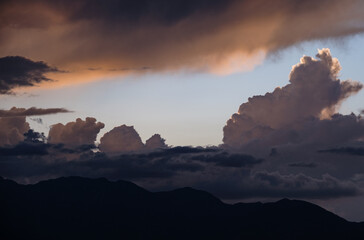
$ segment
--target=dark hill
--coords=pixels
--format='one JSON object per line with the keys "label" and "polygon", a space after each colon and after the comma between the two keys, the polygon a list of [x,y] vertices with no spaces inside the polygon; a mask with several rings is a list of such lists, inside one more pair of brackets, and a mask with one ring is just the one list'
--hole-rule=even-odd
{"label": "dark hill", "polygon": [[123,181],[111,182],[103,178],[99,179],[90,179],[78,177],[70,177],[44,181],[31,185],[21,185],[9,180],[0,178],[0,239],[178,239],[354,239],[364,239],[364,225],[360,223],[351,223],[313,204],[302,201],[284,199],[274,203],[241,203],[233,205],[225,204],[209,193],[189,188],[178,189],[173,191],[153,193],[145,190],[130,182]]}

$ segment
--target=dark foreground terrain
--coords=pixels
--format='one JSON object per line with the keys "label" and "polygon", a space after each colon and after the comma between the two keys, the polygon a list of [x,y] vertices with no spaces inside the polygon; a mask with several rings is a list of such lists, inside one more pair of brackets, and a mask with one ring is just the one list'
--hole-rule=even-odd
{"label": "dark foreground terrain", "polygon": [[21,185],[9,180],[0,178],[0,239],[291,239],[364,239],[364,224],[349,222],[313,204],[302,201],[284,199],[274,203],[241,203],[233,205],[225,204],[207,192],[186,188],[165,192],[151,193],[130,182],[123,181],[111,182],[105,179],[90,179],[78,177],[69,177],[40,182],[34,185]]}

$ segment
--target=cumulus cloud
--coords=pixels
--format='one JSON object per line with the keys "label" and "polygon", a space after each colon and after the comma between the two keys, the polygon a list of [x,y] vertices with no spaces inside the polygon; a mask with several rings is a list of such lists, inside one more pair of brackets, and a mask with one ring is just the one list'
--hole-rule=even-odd
{"label": "cumulus cloud", "polygon": [[[81,0],[71,2],[64,0],[51,1],[37,0],[32,2],[21,0],[1,1],[0,15],[1,47],[0,55],[17,55],[25,53],[32,58],[43,59],[72,72],[84,70],[83,77],[95,77],[99,71],[103,74],[113,69],[115,74],[126,69],[148,69],[148,71],[159,71],[181,69],[203,70],[218,73],[228,73],[251,68],[262,61],[265,55],[295,44],[308,40],[347,36],[362,32],[364,28],[364,19],[363,14],[364,4],[361,0],[338,1],[314,0],[302,1],[280,0],[272,2],[267,0],[215,0],[211,1],[201,0],[176,1],[128,0],[109,1]],[[92,74],[85,73],[92,70]]]}
{"label": "cumulus cloud", "polygon": [[136,131],[133,126],[122,125],[114,128],[105,134],[100,140],[99,149],[104,152],[108,153],[112,153],[129,152],[142,150],[145,147],[139,135]]}
{"label": "cumulus cloud", "polygon": [[29,125],[26,121],[26,117],[10,117],[6,118],[0,118],[0,146],[13,146],[24,140],[24,133],[28,132],[29,128],[30,129]]}
{"label": "cumulus cloud", "polygon": [[[12,107],[10,110],[1,110],[0,108],[0,117],[9,117],[28,116],[33,116],[46,115],[60,113],[66,113],[70,112],[69,110],[62,108],[45,108],[47,109],[32,107],[27,109],[23,108]],[[39,119],[35,119],[35,121],[39,122]]]}
{"label": "cumulus cloud", "polygon": [[165,148],[168,146],[165,143],[165,139],[161,138],[162,137],[158,134],[154,134],[154,135],[147,140],[146,139],[145,148],[151,150]]}
{"label": "cumulus cloud", "polygon": [[65,125],[59,123],[52,126],[49,131],[48,138],[49,143],[55,144],[60,143],[70,146],[89,145],[93,145],[96,139],[97,135],[102,128],[104,128],[104,124],[100,122],[96,122],[95,118],[88,117],[84,120],[77,118],[75,122],[70,122]]}
{"label": "cumulus cloud", "polygon": [[30,130],[29,124],[26,120],[26,116],[44,115],[69,112],[68,110],[61,108],[49,108],[45,109],[32,107],[27,109],[14,107],[9,110],[0,110],[0,146],[12,146],[16,145],[26,139],[24,138],[30,136],[31,132],[27,132]]}
{"label": "cumulus cloud", "polygon": [[126,153],[130,152],[145,151],[151,151],[159,149],[163,149],[169,147],[165,144],[165,140],[159,134],[155,134],[150,138],[146,142],[146,144],[143,143],[137,131],[131,126],[122,125],[114,128],[112,130],[104,134],[100,141],[99,147],[100,151],[110,154]]}
{"label": "cumulus cloud", "polygon": [[239,108],[238,113],[233,114],[224,128],[224,136],[223,141],[225,145],[234,148],[241,148],[245,145],[259,141],[271,146],[282,144],[304,142],[328,142],[335,143],[335,141],[342,142],[355,139],[364,135],[364,123],[361,118],[354,115],[340,115],[335,113],[341,102],[351,95],[356,93],[363,88],[362,84],[348,80],[342,81],[338,77],[341,67],[337,59],[332,57],[329,49],[321,49],[316,56],[318,59],[306,56],[301,58],[301,62],[293,67],[289,77],[290,83],[281,88],[277,88],[271,93],[267,93],[263,96],[256,96],[249,98],[248,102],[242,104]]}
{"label": "cumulus cloud", "polygon": [[45,62],[39,61],[33,61],[29,59],[19,56],[8,56],[0,58],[0,94],[11,94],[13,89],[17,87],[26,87],[33,86],[42,82],[49,81],[51,80],[44,75],[51,72],[57,72],[58,70],[49,66]]}

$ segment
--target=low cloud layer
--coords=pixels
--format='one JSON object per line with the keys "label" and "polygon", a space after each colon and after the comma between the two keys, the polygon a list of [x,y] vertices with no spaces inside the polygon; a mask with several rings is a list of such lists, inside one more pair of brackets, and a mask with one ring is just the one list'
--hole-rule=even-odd
{"label": "low cloud layer", "polygon": [[[101,74],[120,74],[126,70],[160,71],[182,69],[200,70],[223,74],[250,69],[263,60],[266,54],[309,40],[341,37],[364,32],[364,19],[363,15],[364,3],[359,0],[340,1],[312,0],[305,1],[291,0],[280,0],[272,2],[267,0],[218,0],[208,1],[204,0],[184,1],[125,0],[109,1],[79,0],[70,2],[63,0],[52,1],[38,0],[30,2],[23,0],[6,0],[1,2],[0,13],[1,22],[0,27],[1,34],[0,41],[1,47],[0,56],[17,55],[25,55],[35,59],[41,59],[67,70],[71,73],[80,72],[73,81],[83,78],[93,78]],[[47,80],[42,77],[33,77],[33,81]],[[2,92],[8,92],[7,87]]]}
{"label": "low cloud layer", "polygon": [[11,94],[13,89],[19,87],[26,87],[33,86],[39,84],[43,82],[52,81],[45,74],[53,72],[57,72],[58,70],[49,66],[45,62],[39,61],[33,61],[29,59],[23,57],[17,56],[8,56],[0,58],[0,94]]}
{"label": "low cloud layer", "polygon": [[241,149],[251,144],[262,144],[266,147],[285,144],[310,143],[339,143],[357,139],[364,136],[364,122],[359,116],[351,115],[342,115],[336,114],[337,109],[346,98],[360,91],[363,87],[361,83],[348,80],[343,81],[338,78],[341,67],[337,59],[332,57],[329,49],[321,49],[317,55],[317,59],[305,56],[301,59],[300,63],[294,66],[289,76],[289,84],[281,88],[277,88],[271,93],[267,93],[263,96],[256,96],[249,98],[248,102],[242,104],[237,113],[233,114],[224,128],[224,136],[223,141],[226,146],[236,149]]}
{"label": "low cloud layer", "polygon": [[[87,149],[75,151],[70,151],[66,146],[28,142],[24,142],[12,148],[0,148],[0,152],[3,156],[0,162],[0,175],[23,182],[34,182],[44,179],[65,176],[106,177],[111,180],[124,179],[133,181],[153,191],[188,186],[207,190],[224,199],[277,198],[286,197],[312,199],[326,199],[359,195],[361,190],[352,180],[341,180],[328,174],[323,174],[317,177],[312,177],[302,173],[296,174],[282,174],[277,171],[253,170],[262,165],[266,160],[256,158],[250,155],[242,154],[231,154],[216,148],[200,148],[182,147],[172,148],[146,153],[132,153],[110,156],[100,153],[94,153]],[[74,156],[71,160],[68,156]]]}

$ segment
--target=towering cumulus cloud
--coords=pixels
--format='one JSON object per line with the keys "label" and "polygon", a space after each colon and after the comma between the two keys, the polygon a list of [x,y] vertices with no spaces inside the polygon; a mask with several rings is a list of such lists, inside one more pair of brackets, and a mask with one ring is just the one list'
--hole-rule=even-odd
{"label": "towering cumulus cloud", "polygon": [[18,56],[9,56],[7,57],[0,58],[0,94],[7,94],[12,93],[12,89],[18,87],[28,87],[46,81],[50,81],[50,79],[45,76],[46,73],[55,72],[59,71],[55,68],[52,68],[42,61],[36,62],[26,58]]}
{"label": "towering cumulus cloud", "polygon": [[[319,133],[310,131],[308,135],[306,130],[321,129],[321,133],[330,126],[334,131],[336,126],[349,126],[353,123],[363,124],[356,116],[349,116],[333,115],[340,103],[349,96],[358,92],[363,87],[360,83],[347,80],[342,82],[338,77],[341,67],[337,59],[332,57],[329,49],[321,49],[317,55],[317,60],[311,57],[305,56],[301,58],[301,62],[293,67],[289,77],[290,83],[282,88],[277,88],[271,93],[267,93],[263,96],[254,96],[240,106],[238,113],[232,115],[224,129],[224,136],[223,140],[226,145],[235,148],[239,148],[249,143],[256,141],[267,141],[273,144],[293,143],[299,141],[304,141]],[[349,136],[358,136],[356,134]]]}
{"label": "towering cumulus cloud", "polygon": [[50,1],[42,0],[29,1],[23,0],[5,0],[0,3],[0,19],[1,43],[0,56],[27,54],[30,58],[43,59],[73,73],[78,70],[91,71],[94,78],[98,71],[115,73],[127,70],[147,70],[151,71],[172,70],[183,68],[203,70],[219,73],[228,73],[249,68],[262,61],[266,54],[308,40],[347,36],[364,31],[364,2],[359,0],[347,0],[344,5],[341,0],[304,0],[278,0],[274,1],[264,0],[158,0],[118,0],[112,1],[78,0],[73,1],[61,0]]}
{"label": "towering cumulus cloud", "polygon": [[52,126],[49,132],[48,138],[50,143],[61,143],[69,146],[92,145],[94,144],[97,135],[102,128],[104,128],[104,124],[100,122],[96,122],[96,119],[88,117],[84,120],[79,118],[74,122],[70,122],[65,125],[59,123]]}

